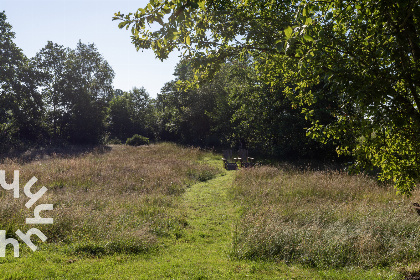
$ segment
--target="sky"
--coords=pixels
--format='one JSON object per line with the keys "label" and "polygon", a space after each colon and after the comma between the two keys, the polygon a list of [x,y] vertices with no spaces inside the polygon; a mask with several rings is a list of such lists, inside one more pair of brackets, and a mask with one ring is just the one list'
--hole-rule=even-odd
{"label": "sky", "polygon": [[174,79],[173,73],[175,66],[179,60],[179,53],[172,53],[167,60],[162,62],[156,58],[151,49],[137,52],[131,41],[130,30],[117,28],[119,21],[112,21],[113,14],[119,11],[124,14],[135,11],[146,6],[149,0],[0,0],[0,11],[5,11],[8,23],[12,24],[12,31],[16,33],[14,41],[27,57],[31,58],[50,41],[74,49],[79,41],[83,43],[94,43],[104,58],[111,66],[115,73],[114,88],[128,91],[135,87],[144,87],[151,97],[155,97],[165,83]]}

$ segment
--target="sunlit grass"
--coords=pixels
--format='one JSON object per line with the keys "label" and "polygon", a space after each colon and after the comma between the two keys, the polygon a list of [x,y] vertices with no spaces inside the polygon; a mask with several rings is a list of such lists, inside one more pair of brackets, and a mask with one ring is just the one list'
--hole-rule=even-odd
{"label": "sunlit grass", "polygon": [[175,235],[187,225],[186,218],[178,206],[180,196],[189,185],[212,178],[220,171],[208,165],[199,163],[204,153],[195,148],[182,148],[172,144],[161,144],[140,147],[120,146],[113,146],[111,151],[104,153],[88,153],[81,156],[63,157],[56,155],[49,159],[20,164],[10,160],[0,166],[0,170],[6,170],[6,179],[11,182],[14,170],[20,170],[21,199],[14,199],[11,191],[2,193],[2,202],[0,206],[0,228],[6,229],[10,237],[18,228],[25,232],[30,226],[25,224],[25,217],[33,217],[33,209],[26,210],[24,204],[27,200],[22,191],[24,184],[33,176],[37,177],[38,183],[34,185],[32,192],[35,193],[37,188],[45,185],[49,190],[37,204],[46,203],[54,203],[54,210],[41,212],[43,216],[54,218],[54,225],[39,225],[38,227],[48,238],[47,242],[69,244],[75,253],[84,253],[94,255],[111,254],[117,252],[138,253],[156,247],[157,237]]}
{"label": "sunlit grass", "polygon": [[[102,149],[72,156],[54,155],[48,158],[19,164],[20,160],[7,160],[0,168],[7,170],[7,177],[10,182],[14,168],[21,171],[21,189],[33,175],[39,179],[32,192],[44,184],[49,190],[40,203],[54,203],[54,211],[41,212],[42,216],[54,218],[54,225],[37,226],[49,237],[46,243],[38,242],[36,237],[31,238],[40,246],[35,253],[22,243],[20,258],[14,258],[10,248],[4,258],[0,258],[0,279],[335,279],[403,279],[403,274],[393,266],[383,267],[361,262],[336,265],[332,262],[310,263],[278,254],[278,248],[279,240],[294,240],[300,249],[306,243],[299,243],[299,234],[303,232],[320,248],[325,239],[323,231],[329,230],[328,238],[335,240],[346,235],[331,226],[345,216],[349,224],[359,223],[366,215],[363,211],[372,205],[400,205],[412,211],[391,189],[379,186],[371,179],[363,177],[352,177],[339,173],[293,172],[267,167],[234,171],[222,171],[221,155],[164,143],[142,147],[112,146],[112,150]],[[21,190],[21,199],[13,199],[11,192],[3,190],[0,194],[0,229],[6,229],[11,237],[16,229],[26,230],[24,217],[33,216],[33,208],[27,211],[24,205],[26,200]],[[408,271],[416,271],[419,263],[414,260],[405,267]],[[365,191],[363,186],[353,187],[368,182],[373,192]],[[376,244],[366,243],[364,248],[369,251]],[[332,249],[331,258],[336,258]],[[316,229],[317,235],[310,235]],[[312,222],[312,227],[304,227]]]}
{"label": "sunlit grass", "polygon": [[[414,211],[409,200],[395,194],[395,190],[385,185],[379,185],[374,179],[363,176],[351,176],[338,172],[307,171],[303,172],[284,171],[273,167],[264,167],[256,169],[241,171],[236,178],[232,192],[244,207],[242,217],[238,224],[234,242],[233,255],[240,258],[281,260],[290,263],[297,263],[312,267],[327,268],[353,266],[364,267],[382,267],[420,261],[420,218]],[[415,192],[414,199],[420,196]]]}

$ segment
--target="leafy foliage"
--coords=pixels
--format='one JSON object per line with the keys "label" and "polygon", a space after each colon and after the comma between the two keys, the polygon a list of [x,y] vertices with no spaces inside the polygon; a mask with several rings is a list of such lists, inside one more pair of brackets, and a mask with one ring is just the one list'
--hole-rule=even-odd
{"label": "leafy foliage", "polygon": [[[281,93],[285,88],[272,87],[260,82],[260,77],[251,66],[243,63],[237,63],[237,67],[230,67],[228,78],[231,82],[228,89],[230,93],[230,103],[235,109],[232,119],[235,124],[232,138],[238,139],[249,147],[257,149],[261,152],[279,157],[290,159],[308,158],[329,159],[334,157],[335,150],[332,141],[322,144],[306,137],[306,131],[310,124],[301,112],[301,106],[292,105],[294,104]],[[313,106],[313,110],[319,115],[321,120],[325,123],[331,123],[332,117],[327,113],[323,112],[322,106]]]}
{"label": "leafy foliage", "polygon": [[[392,180],[400,193],[409,194],[413,189],[420,175],[419,147],[420,113],[419,109],[420,67],[420,6],[418,0],[400,2],[386,1],[299,1],[243,0],[225,1],[181,0],[163,1],[151,0],[147,6],[127,15],[116,13],[114,19],[120,21],[119,28],[131,28],[133,42],[137,49],[152,49],[158,58],[164,59],[176,48],[183,52],[184,57],[194,58],[195,80],[202,81],[217,72],[226,59],[252,59],[254,67],[262,82],[275,89],[280,87],[295,107],[299,106],[311,122],[309,136],[320,141],[334,139],[339,141],[338,153],[355,156],[355,166],[362,170],[375,167],[380,169],[379,179]],[[330,105],[324,109],[335,119],[331,122],[324,124],[312,108],[319,102],[325,102]],[[189,85],[199,84],[190,81]]]}
{"label": "leafy foliage", "polygon": [[126,144],[132,146],[148,145],[149,143],[149,139],[146,137],[136,134],[129,138],[127,139]]}
{"label": "leafy foliage", "polygon": [[158,114],[158,121],[160,134],[160,138],[166,140],[179,141],[184,144],[205,145],[219,145],[227,142],[233,127],[230,123],[232,115],[232,110],[228,103],[228,93],[225,88],[228,82],[224,72],[216,76],[213,80],[205,82],[198,88],[191,88],[187,89],[180,87],[180,84],[192,82],[194,75],[189,61],[183,61],[178,64],[174,74],[177,78],[170,82],[166,83],[157,97],[156,106]]}
{"label": "leafy foliage", "polygon": [[[290,101],[281,94],[281,89],[274,89],[261,82],[250,62],[229,61],[221,65],[219,72],[214,75],[212,79],[201,82],[199,88],[187,88],[182,85],[194,82],[194,73],[190,61],[186,60],[178,64],[175,72],[176,80],[167,83],[158,96],[156,103],[160,139],[180,142],[186,144],[209,146],[239,146],[257,150],[261,153],[289,159],[306,158],[323,158],[334,155],[335,151],[332,145],[323,145],[305,136],[305,132],[310,123],[306,120],[298,108],[292,108]],[[314,107],[315,111],[322,116],[323,122],[328,123],[332,117],[326,113],[322,113],[320,108]]]}
{"label": "leafy foliage", "polygon": [[154,126],[155,120],[155,113],[153,100],[150,97],[144,88],[132,88],[134,89],[128,92],[116,91],[115,95],[109,104],[109,124],[107,129],[110,135],[108,136],[112,139],[118,139],[125,142],[127,138],[135,134],[145,135],[148,137],[154,137],[155,130]]}
{"label": "leafy foliage", "polygon": [[47,105],[44,122],[49,129],[49,133],[55,141],[58,138],[65,138],[66,120],[66,100],[63,93],[64,89],[64,78],[66,70],[66,61],[68,60],[69,50],[62,46],[49,41],[46,46],[37,53],[33,60],[38,70],[43,76],[41,86],[41,92],[44,104]]}
{"label": "leafy foliage", "polygon": [[0,100],[1,104],[0,115],[0,124],[1,150],[5,151],[11,148],[32,143],[41,143],[63,141],[81,144],[95,144],[100,142],[105,134],[107,110],[108,103],[113,94],[112,83],[114,75],[113,70],[98,52],[94,44],[86,45],[79,42],[75,50],[69,49],[54,43],[50,42],[30,60],[25,57],[22,52],[13,42],[14,34],[11,30],[11,26],[6,21],[5,12],[0,14],[1,41],[0,79],[1,87]]}
{"label": "leafy foliage", "polygon": [[34,141],[38,140],[42,126],[42,103],[41,96],[37,90],[40,80],[33,66],[13,41],[15,35],[10,24],[6,22],[6,16],[4,12],[0,12],[0,17],[0,115],[0,151],[19,144],[18,138],[24,141]]}
{"label": "leafy foliage", "polygon": [[105,124],[107,105],[113,94],[112,83],[114,73],[112,69],[109,65],[99,53],[94,44],[86,45],[79,42],[76,49],[69,53],[69,59],[64,79],[63,94],[67,104],[68,112],[68,138],[70,142],[77,143],[89,143],[94,144],[100,142],[105,132]]}

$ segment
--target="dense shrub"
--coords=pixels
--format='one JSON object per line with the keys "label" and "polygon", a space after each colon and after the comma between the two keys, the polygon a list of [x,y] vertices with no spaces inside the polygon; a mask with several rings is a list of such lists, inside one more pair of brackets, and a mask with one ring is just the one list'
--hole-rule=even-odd
{"label": "dense shrub", "polygon": [[129,138],[127,139],[126,144],[129,145],[133,146],[148,145],[149,143],[149,138],[136,134]]}

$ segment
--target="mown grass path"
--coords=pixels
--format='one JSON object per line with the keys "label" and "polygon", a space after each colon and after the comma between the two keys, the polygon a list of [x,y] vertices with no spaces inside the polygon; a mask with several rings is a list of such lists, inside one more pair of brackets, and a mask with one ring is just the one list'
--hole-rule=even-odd
{"label": "mown grass path", "polygon": [[[97,258],[69,256],[62,250],[40,250],[31,254],[27,253],[24,257],[17,259],[9,258],[0,263],[0,279],[247,279],[259,279],[258,274],[267,264],[253,262],[232,260],[229,255],[231,248],[233,225],[239,216],[238,209],[227,195],[234,179],[235,171],[228,171],[210,180],[190,186],[179,200],[179,209],[184,212],[188,225],[179,235],[161,239],[158,251],[135,255],[119,254]],[[275,272],[271,264],[265,275]]]}
{"label": "mown grass path", "polygon": [[[183,202],[189,224],[182,236],[177,239],[167,239],[164,247],[156,254],[143,259],[132,260],[119,267],[122,274],[127,274],[126,268],[131,271],[133,278],[140,279],[252,279],[262,278],[257,273],[266,266],[261,263],[240,261],[231,259],[229,255],[232,240],[233,226],[239,215],[238,209],[229,198],[228,191],[232,184],[235,172],[230,171],[209,181],[193,185],[186,192],[183,197]],[[115,271],[108,276],[114,277]],[[267,276],[268,270],[265,270],[265,276]]]}
{"label": "mown grass path", "polygon": [[130,258],[119,264],[111,271],[103,276],[113,280],[118,275],[122,275],[121,279],[269,279],[399,279],[399,277],[387,270],[367,270],[359,269],[325,270],[311,269],[293,265],[289,266],[281,262],[257,261],[238,260],[230,257],[235,223],[239,221],[240,214],[239,212],[240,206],[234,204],[234,200],[228,195],[235,176],[235,171],[229,171],[223,175],[202,183],[195,184],[189,188],[183,196],[182,201],[189,225],[181,237],[166,240],[164,246],[155,254]]}

